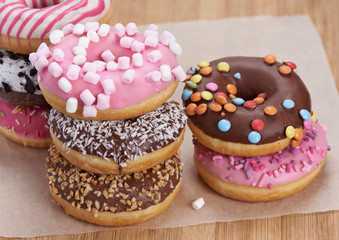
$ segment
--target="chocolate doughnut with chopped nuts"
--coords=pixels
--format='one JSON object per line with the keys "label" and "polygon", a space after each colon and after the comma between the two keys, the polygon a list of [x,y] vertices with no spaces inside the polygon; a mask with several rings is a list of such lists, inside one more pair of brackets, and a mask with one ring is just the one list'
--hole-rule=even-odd
{"label": "chocolate doughnut with chopped nuts", "polygon": [[53,144],[51,145],[47,159],[47,175],[49,182],[49,187],[50,193],[54,200],[63,207],[68,214],[85,221],[101,225],[112,226],[117,226],[135,224],[145,221],[157,215],[165,209],[175,197],[181,186],[182,180],[182,172],[183,166],[179,158],[176,154],[171,157],[167,160],[147,170],[124,175],[102,175],[86,172],[73,165],[60,155]]}
{"label": "chocolate doughnut with chopped nuts", "polygon": [[184,134],[184,130],[187,118],[183,109],[177,102],[167,102],[156,109],[137,118],[128,119],[113,121],[102,121],[74,119],[62,113],[55,109],[51,109],[49,120],[51,135],[54,143],[59,152],[68,160],[73,164],[87,171],[102,174],[122,174],[131,173],[148,169],[164,161],[169,158],[177,152],[183,140]]}

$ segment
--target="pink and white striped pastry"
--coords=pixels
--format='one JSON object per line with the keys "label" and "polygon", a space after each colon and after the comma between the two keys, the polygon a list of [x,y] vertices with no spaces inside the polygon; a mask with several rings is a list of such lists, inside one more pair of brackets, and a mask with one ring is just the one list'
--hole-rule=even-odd
{"label": "pink and white striped pastry", "polygon": [[186,74],[182,67],[178,65],[176,57],[181,54],[182,50],[172,34],[165,30],[162,34],[158,34],[158,27],[151,24],[143,34],[138,32],[135,23],[129,23],[125,27],[119,23],[112,27],[106,24],[101,25],[97,22],[90,22],[83,25],[66,25],[64,29],[73,29],[66,32],[57,30],[50,34],[50,39],[53,44],[48,47],[45,43],[41,44],[36,53],[30,54],[30,60],[38,71],[40,87],[48,103],[61,112],[74,118],[81,119],[109,120],[128,119],[142,115],[155,109],[164,103],[175,91],[178,81],[186,80]]}
{"label": "pink and white striped pastry", "polygon": [[111,0],[97,0],[93,1],[85,0],[0,0],[0,31],[1,33],[0,46],[5,49],[12,52],[26,54],[36,50],[42,41],[47,41],[51,31],[61,28],[70,23],[75,24],[96,21],[107,24],[110,20],[112,12],[112,7]]}

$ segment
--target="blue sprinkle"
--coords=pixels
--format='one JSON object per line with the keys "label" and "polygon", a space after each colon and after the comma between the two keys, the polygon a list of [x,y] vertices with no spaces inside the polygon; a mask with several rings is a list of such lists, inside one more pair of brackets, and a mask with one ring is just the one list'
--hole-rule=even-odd
{"label": "blue sprinkle", "polygon": [[246,161],[244,164],[244,167],[243,167],[246,172],[248,170],[249,162]]}
{"label": "blue sprinkle", "polygon": [[245,173],[247,178],[250,179],[252,178],[250,171],[246,170]]}
{"label": "blue sprinkle", "polygon": [[227,120],[223,119],[218,122],[218,127],[220,131],[225,132],[229,130],[231,127],[231,123]]}
{"label": "blue sprinkle", "polygon": [[313,140],[315,139],[314,135],[310,132],[307,132],[306,135],[307,136]]}
{"label": "blue sprinkle", "polygon": [[294,101],[290,99],[285,99],[283,103],[283,107],[286,109],[292,109],[295,105]]}
{"label": "blue sprinkle", "polygon": [[245,101],[243,100],[245,99],[239,98],[234,98],[233,101],[234,104],[239,106],[243,105]]}
{"label": "blue sprinkle", "polygon": [[331,151],[331,147],[332,146],[328,145],[327,150],[330,151]]}
{"label": "blue sprinkle", "polygon": [[239,161],[235,161],[234,164],[235,166],[239,165]]}
{"label": "blue sprinkle", "polygon": [[248,139],[251,143],[255,144],[259,142],[261,140],[261,136],[260,133],[256,132],[257,131],[253,131],[248,134]]}
{"label": "blue sprinkle", "polygon": [[187,70],[187,74],[193,75],[197,72],[198,72],[199,69],[196,67],[191,67],[191,68]]}
{"label": "blue sprinkle", "polygon": [[244,161],[243,159],[239,161],[242,165],[243,164],[245,163],[245,159]]}
{"label": "blue sprinkle", "polygon": [[272,164],[276,162],[276,160],[277,159],[273,158],[268,161]]}
{"label": "blue sprinkle", "polygon": [[295,164],[295,160],[291,160],[290,164],[291,162],[291,164]]}
{"label": "blue sprinkle", "polygon": [[312,133],[315,135],[317,135],[317,130],[312,130]]}
{"label": "blue sprinkle", "polygon": [[305,120],[307,120],[311,119],[311,115],[309,111],[305,109],[301,109],[299,112],[300,116]]}
{"label": "blue sprinkle", "polygon": [[241,78],[241,74],[238,72],[233,75],[234,78],[239,80]]}
{"label": "blue sprinkle", "polygon": [[311,161],[306,162],[310,165],[312,165],[314,163]]}
{"label": "blue sprinkle", "polygon": [[185,88],[182,94],[182,99],[185,100],[189,100],[191,96],[193,93],[193,92],[186,89]]}
{"label": "blue sprinkle", "polygon": [[306,137],[303,139],[307,142],[309,142],[309,138],[307,137]]}

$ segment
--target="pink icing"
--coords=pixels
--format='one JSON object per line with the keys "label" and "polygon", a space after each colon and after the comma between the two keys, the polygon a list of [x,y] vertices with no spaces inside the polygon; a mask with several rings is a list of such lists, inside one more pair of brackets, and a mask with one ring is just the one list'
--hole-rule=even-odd
{"label": "pink icing", "polygon": [[45,139],[50,138],[50,135],[48,123],[48,116],[47,112],[52,108],[48,106],[34,107],[29,107],[19,106],[11,103],[4,100],[0,99],[0,126],[8,128],[10,131],[14,131],[17,135],[32,139]]}
{"label": "pink icing", "polygon": [[[175,78],[173,74],[169,71],[170,77],[170,81],[151,81],[147,80],[147,74],[154,71],[159,71],[161,65],[167,65],[172,69],[177,66],[176,55],[166,46],[160,43],[155,47],[146,47],[141,53],[143,57],[143,66],[133,66],[132,55],[136,53],[129,48],[120,47],[120,37],[117,36],[113,26],[106,37],[101,37],[98,43],[91,41],[86,49],[86,62],[93,62],[98,60],[103,61],[101,56],[104,51],[110,50],[115,57],[116,63],[120,57],[130,58],[130,63],[127,69],[106,70],[95,72],[100,77],[100,81],[84,81],[84,77],[86,73],[83,68],[80,72],[78,79],[69,81],[72,85],[71,91],[67,92],[62,91],[58,85],[59,78],[67,78],[66,74],[70,65],[74,64],[72,61],[75,56],[72,50],[78,45],[79,37],[87,36],[86,32],[81,35],[77,35],[71,34],[64,36],[59,44],[54,44],[49,47],[50,52],[54,52],[55,49],[60,49],[65,53],[64,61],[58,63],[63,70],[63,74],[57,78],[53,77],[47,67],[39,72],[40,81],[45,89],[54,95],[58,96],[66,101],[72,97],[77,98],[79,104],[84,106],[84,102],[81,100],[80,95],[84,90],[89,89],[91,93],[96,99],[93,105],[97,104],[97,95],[105,93],[101,82],[107,79],[112,79],[116,90],[110,94],[110,99],[109,104],[111,109],[118,109],[139,103],[155,95],[166,88],[173,83]],[[147,55],[154,50],[161,51],[161,58],[155,62],[151,62],[147,60]],[[133,41],[144,43],[146,37],[142,34],[138,32],[132,36]],[[129,81],[123,81],[127,75],[128,71],[134,72]],[[52,56],[48,58],[49,64],[55,62]],[[85,64],[79,65],[82,69]]]}
{"label": "pink icing", "polygon": [[272,187],[289,183],[299,179],[317,167],[324,158],[328,149],[326,134],[323,126],[317,123],[312,123],[311,129],[305,130],[303,139],[298,147],[293,150],[290,146],[279,152],[272,154],[255,158],[247,158],[225,155],[213,152],[198,142],[195,146],[195,153],[198,161],[207,171],[227,182],[231,182],[235,184],[242,185],[273,188]]}

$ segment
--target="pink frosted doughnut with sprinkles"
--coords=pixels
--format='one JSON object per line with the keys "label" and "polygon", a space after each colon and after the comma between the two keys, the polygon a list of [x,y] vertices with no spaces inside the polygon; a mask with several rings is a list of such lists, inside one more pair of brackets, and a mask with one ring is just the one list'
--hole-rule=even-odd
{"label": "pink frosted doughnut with sprinkles", "polygon": [[45,148],[49,147],[51,142],[51,138],[49,130],[48,120],[49,112],[51,108],[50,106],[39,106],[29,107],[16,105],[1,99],[0,100],[0,132],[5,136],[15,142],[28,146]]}
{"label": "pink frosted doughnut with sprinkles", "polygon": [[101,23],[109,23],[112,13],[112,5],[111,0],[98,0],[94,1],[84,0],[0,0],[0,29],[1,35],[0,42],[0,46],[5,49],[17,53],[28,54],[38,48],[42,41],[48,42],[48,38],[51,32],[57,29],[63,29],[59,31],[51,38],[59,38],[60,34],[64,34],[72,31],[73,26],[77,24],[82,24],[89,22],[97,21]]}
{"label": "pink frosted doughnut with sprinkles", "polygon": [[30,60],[38,71],[40,87],[48,103],[61,112],[74,118],[81,119],[111,120],[126,119],[142,115],[155,109],[164,103],[173,93],[177,87],[178,81],[186,80],[186,74],[181,66],[177,62],[177,55],[181,55],[182,49],[171,33],[165,30],[162,34],[158,33],[158,27],[151,24],[143,34],[137,31],[137,27],[134,23],[130,23],[125,26],[119,23],[112,27],[105,24],[100,25],[96,22],[91,22],[84,25],[75,25],[73,31],[55,39],[52,37],[58,34],[59,29],[50,34],[52,45],[48,47],[43,42],[35,53],[30,54]]}

